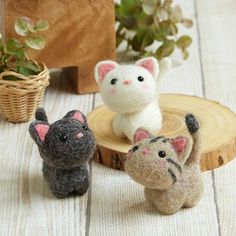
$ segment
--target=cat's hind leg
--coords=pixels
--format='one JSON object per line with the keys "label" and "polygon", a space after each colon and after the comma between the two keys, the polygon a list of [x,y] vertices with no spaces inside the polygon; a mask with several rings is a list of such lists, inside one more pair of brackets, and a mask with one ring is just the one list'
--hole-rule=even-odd
{"label": "cat's hind leg", "polygon": [[85,194],[88,190],[90,185],[90,175],[88,167],[88,165],[83,166],[79,167],[74,171],[73,176],[73,178],[75,186],[74,191],[76,194],[80,195],[80,196]]}
{"label": "cat's hind leg", "polygon": [[78,195],[82,196],[83,195],[88,191],[90,183],[89,176],[84,177],[86,178],[82,178],[84,179],[75,185],[77,185],[75,191]]}
{"label": "cat's hind leg", "polygon": [[166,202],[162,204],[161,204],[157,201],[155,201],[154,204],[160,213],[164,214],[165,215],[170,215],[174,214],[178,211],[183,207],[183,204],[180,202],[176,202],[175,204],[167,202]]}
{"label": "cat's hind leg", "polygon": [[192,187],[191,190],[191,196],[190,194],[186,200],[185,199],[184,207],[187,207],[188,208],[196,206],[200,200],[204,190],[203,179],[202,181],[201,175],[199,181],[199,182],[195,184],[195,187]]}
{"label": "cat's hind leg", "polygon": [[199,193],[192,197],[186,200],[184,204],[184,207],[189,208],[193,207],[197,205],[201,198],[202,192],[199,192]]}
{"label": "cat's hind leg", "polygon": [[[172,197],[174,196],[167,193],[163,193],[162,191],[152,190],[149,195],[158,211],[162,214],[166,215],[170,215],[175,213],[183,207],[183,203],[184,199],[180,199],[174,198]],[[146,197],[146,194],[145,195]]]}
{"label": "cat's hind leg", "polygon": [[151,196],[151,190],[145,187],[144,190],[144,194],[146,199],[150,206],[154,206],[154,203]]}

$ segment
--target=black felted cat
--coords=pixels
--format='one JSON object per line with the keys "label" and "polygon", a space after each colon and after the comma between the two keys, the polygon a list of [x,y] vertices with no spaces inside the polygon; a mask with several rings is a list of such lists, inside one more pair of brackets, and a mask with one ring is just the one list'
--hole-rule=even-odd
{"label": "black felted cat", "polygon": [[61,119],[50,125],[48,122],[47,116],[43,108],[39,108],[36,113],[36,120],[30,124],[29,133],[38,146],[39,151],[43,161],[43,172],[44,176],[48,182],[52,193],[58,197],[65,197],[71,193],[76,193],[82,196],[88,190],[90,181],[89,166],[89,162],[92,158],[94,154],[96,145],[93,133],[89,128],[87,124],[86,118],[80,111],[74,110],[69,112]]}

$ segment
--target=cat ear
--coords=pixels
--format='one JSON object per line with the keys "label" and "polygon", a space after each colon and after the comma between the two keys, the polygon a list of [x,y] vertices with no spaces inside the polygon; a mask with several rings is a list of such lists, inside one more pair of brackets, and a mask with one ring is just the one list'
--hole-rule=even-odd
{"label": "cat ear", "polygon": [[142,128],[138,128],[135,132],[134,136],[133,137],[133,142],[134,144],[140,141],[140,140],[152,137],[152,135],[146,130]]}
{"label": "cat ear", "polygon": [[69,118],[77,120],[82,123],[87,123],[87,120],[84,114],[81,112],[77,110],[73,110],[69,112],[63,117],[63,119],[66,118],[66,119]]}
{"label": "cat ear", "polygon": [[36,111],[35,115],[35,119],[39,121],[47,122],[48,124],[48,120],[46,112],[44,109],[45,108],[38,108]]}
{"label": "cat ear", "polygon": [[31,136],[36,143],[37,145],[42,146],[45,139],[45,137],[49,129],[49,124],[45,122],[37,121],[35,121],[31,123],[29,127],[29,132]]}
{"label": "cat ear", "polygon": [[147,57],[142,59],[141,59],[136,62],[135,65],[140,66],[146,69],[152,74],[155,79],[156,79],[159,73],[159,65],[157,60],[155,59],[157,58],[151,57]]}
{"label": "cat ear", "polygon": [[100,84],[103,82],[104,78],[106,75],[108,73],[114,69],[114,68],[118,66],[119,65],[115,62],[110,60],[105,60],[107,61],[102,61],[98,63],[95,67],[95,78],[97,83]]}
{"label": "cat ear", "polygon": [[189,154],[191,150],[191,142],[189,138],[181,136],[179,136],[175,138],[170,140],[170,142],[172,146],[176,152],[178,156],[182,159],[185,159]]}

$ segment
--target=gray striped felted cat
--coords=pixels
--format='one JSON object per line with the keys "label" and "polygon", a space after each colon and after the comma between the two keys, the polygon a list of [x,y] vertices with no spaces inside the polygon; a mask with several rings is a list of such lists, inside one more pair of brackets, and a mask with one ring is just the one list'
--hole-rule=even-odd
{"label": "gray striped felted cat", "polygon": [[199,125],[196,119],[192,114],[187,114],[185,119],[188,130],[191,136],[177,136],[179,137],[169,139],[162,136],[154,137],[147,131],[141,128],[136,131],[134,137],[134,145],[127,155],[127,159],[125,165],[126,172],[137,182],[145,186],[145,196],[147,200],[153,203],[160,213],[170,215],[168,214],[173,214],[183,207],[194,207],[199,201],[203,192],[203,181],[200,169],[199,160],[200,162],[200,148],[201,138],[199,129]]}
{"label": "gray striped felted cat", "polygon": [[89,162],[92,158],[96,147],[95,140],[93,133],[89,128],[87,124],[86,118],[80,111],[74,110],[67,113],[62,119],[57,121],[50,125],[45,112],[43,108],[39,108],[36,113],[36,120],[30,124],[29,133],[38,146],[39,151],[43,161],[43,172],[44,176],[48,182],[52,193],[58,197],[65,197],[71,193],[75,193],[82,195],[89,189],[90,177],[88,165]]}

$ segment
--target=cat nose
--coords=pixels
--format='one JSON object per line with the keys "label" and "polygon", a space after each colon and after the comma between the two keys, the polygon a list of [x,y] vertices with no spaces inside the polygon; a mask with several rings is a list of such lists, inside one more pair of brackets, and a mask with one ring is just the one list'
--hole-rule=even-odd
{"label": "cat nose", "polygon": [[83,138],[83,133],[80,132],[75,136],[80,139],[82,136]]}
{"label": "cat nose", "polygon": [[132,80],[124,80],[122,84],[126,85],[130,85],[132,82]]}

